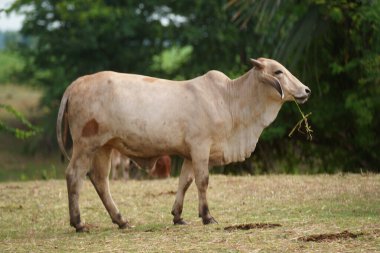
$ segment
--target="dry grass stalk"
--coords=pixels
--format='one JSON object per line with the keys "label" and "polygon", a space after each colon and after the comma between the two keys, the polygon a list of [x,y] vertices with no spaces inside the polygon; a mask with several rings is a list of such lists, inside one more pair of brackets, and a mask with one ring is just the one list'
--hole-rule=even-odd
{"label": "dry grass stalk", "polygon": [[[312,141],[312,135],[313,131],[311,128],[311,127],[308,122],[308,117],[312,114],[311,112],[305,115],[300,108],[297,102],[294,100],[295,103],[302,117],[303,118],[296,123],[298,124],[296,124],[288,135],[290,137],[292,136],[296,129],[301,133],[305,135],[307,135],[307,140]],[[302,131],[302,126],[304,125],[305,131]],[[302,124],[303,122],[304,124]]]}

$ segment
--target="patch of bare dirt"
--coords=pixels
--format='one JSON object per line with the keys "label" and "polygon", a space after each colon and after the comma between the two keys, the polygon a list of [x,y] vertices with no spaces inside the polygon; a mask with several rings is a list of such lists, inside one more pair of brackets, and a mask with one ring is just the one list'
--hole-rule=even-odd
{"label": "patch of bare dirt", "polygon": [[363,233],[353,233],[346,230],[344,232],[338,233],[319,234],[301,237],[297,239],[300,241],[311,242],[318,242],[331,241],[344,239],[348,239],[352,238],[353,239],[363,235]]}
{"label": "patch of bare dirt", "polygon": [[224,230],[229,231],[242,230],[259,229],[265,229],[279,227],[283,226],[281,224],[273,223],[251,223],[247,224],[243,224],[230,226],[224,228]]}
{"label": "patch of bare dirt", "polygon": [[23,188],[17,185],[7,185],[6,184],[5,189],[21,189]]}
{"label": "patch of bare dirt", "polygon": [[0,210],[1,209],[8,211],[20,210],[24,208],[23,207],[22,205],[7,205],[5,206],[0,206]]}
{"label": "patch of bare dirt", "polygon": [[176,193],[176,191],[170,190],[171,191],[162,192],[155,194],[151,193],[147,193],[146,195],[152,197],[154,197],[166,195],[175,195]]}

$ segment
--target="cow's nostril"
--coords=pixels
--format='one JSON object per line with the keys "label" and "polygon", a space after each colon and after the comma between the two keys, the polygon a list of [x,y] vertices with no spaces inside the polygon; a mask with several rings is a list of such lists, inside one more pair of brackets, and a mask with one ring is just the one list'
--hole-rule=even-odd
{"label": "cow's nostril", "polygon": [[308,88],[306,88],[305,91],[309,96],[311,94],[311,90]]}

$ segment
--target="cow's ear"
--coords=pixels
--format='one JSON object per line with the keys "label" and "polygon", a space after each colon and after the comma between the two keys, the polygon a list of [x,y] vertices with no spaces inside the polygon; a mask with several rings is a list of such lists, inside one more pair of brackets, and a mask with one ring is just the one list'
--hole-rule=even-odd
{"label": "cow's ear", "polygon": [[257,60],[251,58],[250,60],[253,65],[256,69],[260,70],[264,69],[265,65],[261,62]]}
{"label": "cow's ear", "polygon": [[280,82],[278,78],[268,75],[267,74],[266,79],[267,79],[269,84],[280,94],[282,100],[283,98],[284,100],[284,94],[281,83]]}

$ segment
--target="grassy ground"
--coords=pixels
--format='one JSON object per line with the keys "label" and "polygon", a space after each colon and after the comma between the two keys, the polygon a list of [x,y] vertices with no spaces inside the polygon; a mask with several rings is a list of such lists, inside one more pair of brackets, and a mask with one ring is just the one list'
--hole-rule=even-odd
{"label": "grassy ground", "polygon": [[[184,219],[192,223],[187,226],[172,226],[170,212],[178,179],[155,180],[120,182],[111,182],[111,191],[120,209],[134,227],[126,230],[120,230],[112,223],[93,188],[87,179],[82,190],[81,203],[82,217],[93,227],[90,233],[78,234],[68,225],[68,212],[65,182],[61,180],[10,183],[0,183],[0,218],[1,222],[0,235],[0,252],[184,252],[380,252],[380,175],[369,175],[269,176],[249,176],[245,177],[211,176],[208,195],[211,212],[218,221],[218,225],[203,226],[197,215],[197,194],[194,184],[190,188],[185,200]],[[249,223],[270,223],[282,225],[271,228],[255,228],[248,230],[223,230],[228,226]],[[312,236],[318,241],[306,241],[299,238]],[[326,235],[328,240],[319,240],[317,235]],[[348,232],[329,237],[330,233],[340,233],[347,230]],[[357,238],[346,238],[342,235],[351,234]]]}

